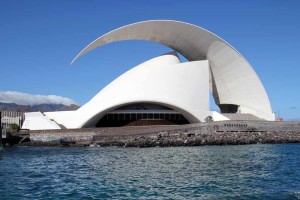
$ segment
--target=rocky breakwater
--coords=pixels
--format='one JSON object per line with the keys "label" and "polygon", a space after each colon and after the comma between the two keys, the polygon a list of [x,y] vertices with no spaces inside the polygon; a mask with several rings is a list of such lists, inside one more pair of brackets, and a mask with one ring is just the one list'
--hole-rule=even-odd
{"label": "rocky breakwater", "polygon": [[257,144],[261,143],[263,144],[270,143],[268,144],[283,143],[300,143],[300,131],[294,131],[284,132],[280,131],[258,132],[221,132],[201,133],[196,131],[194,132],[177,132],[177,133],[165,131],[157,134],[143,135],[132,138],[128,138],[125,140],[115,139],[109,140],[107,138],[104,140],[95,140],[91,143],[94,145],[103,146],[113,146],[136,147],[154,147],[158,146],[160,147],[183,146],[192,146],[215,145],[234,145]]}
{"label": "rocky breakwater", "polygon": [[130,128],[126,134],[126,128],[121,129],[123,134],[104,135],[99,134],[93,135],[92,145],[107,146],[143,147],[153,147],[158,146],[162,147],[177,146],[191,146],[214,145],[240,145],[247,144],[268,143],[272,144],[277,143],[300,143],[300,122],[277,122],[255,121],[224,121],[222,122],[203,123],[177,126],[152,127],[137,129],[134,136]]}
{"label": "rocky breakwater", "polygon": [[134,147],[153,147],[158,146],[162,147],[177,146],[191,146],[214,145],[238,145],[264,143],[300,143],[300,122],[281,122],[251,121],[225,121],[221,122],[204,123],[172,126],[155,126],[133,127],[103,128],[75,129],[54,130],[42,131],[30,131],[30,142],[20,144],[27,146],[111,146]]}

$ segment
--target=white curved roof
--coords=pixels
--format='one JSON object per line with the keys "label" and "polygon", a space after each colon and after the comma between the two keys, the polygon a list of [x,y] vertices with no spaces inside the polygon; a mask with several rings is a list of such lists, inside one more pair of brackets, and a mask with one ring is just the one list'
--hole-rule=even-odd
{"label": "white curved roof", "polygon": [[190,61],[205,60],[209,61],[211,72],[211,80],[213,84],[212,91],[217,104],[234,104],[251,111],[255,113],[260,117],[269,120],[274,120],[269,100],[265,90],[259,78],[251,66],[239,52],[222,39],[214,34],[200,27],[190,24],[178,21],[162,20],[152,20],[131,24],[112,31],[100,37],[91,43],[78,54],[73,61],[93,49],[100,46],[110,43],[125,40],[145,40],[159,43],[167,46],[180,53]]}
{"label": "white curved roof", "polygon": [[81,107],[76,111],[66,113],[66,112],[45,113],[52,119],[68,128],[74,128],[89,127],[93,126],[108,112],[122,106],[138,103],[151,103],[165,106],[179,112],[191,123],[196,123],[204,120],[209,115],[213,114],[209,109],[209,70],[208,61],[200,61],[181,63],[176,53],[172,52],[149,60],[131,69],[117,78],[104,88],[86,104]]}

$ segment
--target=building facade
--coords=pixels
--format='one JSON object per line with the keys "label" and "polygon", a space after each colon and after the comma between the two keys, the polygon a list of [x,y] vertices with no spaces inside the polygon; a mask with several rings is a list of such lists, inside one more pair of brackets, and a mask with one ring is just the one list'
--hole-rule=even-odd
{"label": "building facade", "polygon": [[[26,113],[26,119],[22,127],[34,130],[45,129],[76,128],[108,126],[167,124],[197,123],[204,122],[208,119],[217,121],[222,120],[230,120],[233,115],[238,115],[243,119],[249,115],[258,120],[275,120],[275,116],[272,111],[270,102],[262,83],[252,67],[242,55],[225,41],[214,34],[200,27],[188,23],[168,20],[153,20],[131,24],[112,31],[96,39],[79,53],[73,61],[93,49],[109,43],[127,40],[145,40],[159,43],[173,49],[175,51],[157,57],[143,63],[127,71],[104,88],[91,100],[76,111],[33,113]],[[210,111],[209,106],[209,95],[211,91],[216,104],[220,107],[220,112]],[[189,62],[182,63],[178,57],[177,52],[184,56]]]}
{"label": "building facade", "polygon": [[11,125],[15,124],[19,126],[19,127],[23,127],[22,126],[24,119],[24,114],[23,112],[9,111],[0,111],[1,115],[1,129],[2,137],[4,138],[7,132],[11,132]]}

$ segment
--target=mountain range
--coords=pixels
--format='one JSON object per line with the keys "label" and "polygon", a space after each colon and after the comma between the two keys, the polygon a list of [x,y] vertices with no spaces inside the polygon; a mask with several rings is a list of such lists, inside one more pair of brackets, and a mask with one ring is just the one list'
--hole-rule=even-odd
{"label": "mountain range", "polygon": [[43,112],[58,111],[65,111],[76,110],[80,107],[79,106],[72,104],[68,106],[67,105],[59,104],[48,104],[30,105],[19,105],[15,103],[10,103],[0,102],[0,111],[11,111],[26,112],[30,112],[39,111]]}

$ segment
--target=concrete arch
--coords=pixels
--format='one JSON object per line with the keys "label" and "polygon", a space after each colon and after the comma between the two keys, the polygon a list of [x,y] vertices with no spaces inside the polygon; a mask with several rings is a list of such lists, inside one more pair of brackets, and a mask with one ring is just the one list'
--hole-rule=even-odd
{"label": "concrete arch", "polygon": [[124,106],[129,105],[144,103],[147,103],[157,105],[164,106],[178,112],[186,118],[189,122],[190,123],[201,122],[201,121],[197,119],[197,117],[192,114],[194,113],[191,113],[183,108],[177,107],[176,105],[172,105],[168,103],[164,102],[148,101],[133,101],[124,103],[126,102],[121,103],[118,105],[112,105],[112,107],[110,107],[97,113],[93,116],[89,116],[91,117],[82,125],[82,128],[89,127],[94,127],[97,122],[98,121],[109,112],[117,109]]}
{"label": "concrete arch", "polygon": [[167,20],[152,20],[150,21],[145,21],[132,24],[116,29],[96,39],[81,51],[72,62],[91,50],[100,46],[114,42],[126,40],[145,40],[159,43],[169,47],[180,53],[190,61],[207,60],[209,61],[211,72],[212,91],[215,101],[218,105],[227,104],[239,105],[240,112],[249,111],[253,112],[259,117],[269,120],[274,120],[274,115],[272,111],[268,96],[259,78],[251,66],[241,54],[224,40],[212,33],[202,28],[189,23]]}

